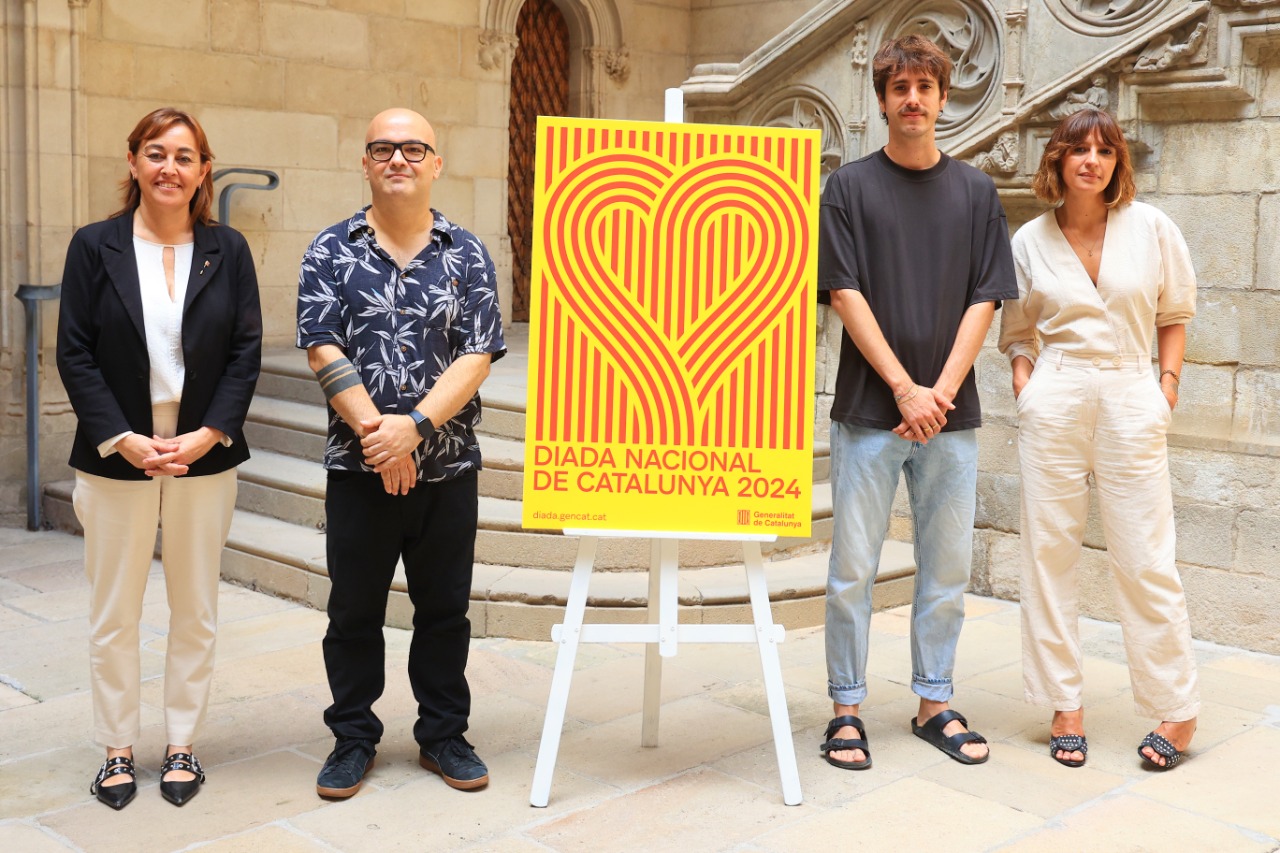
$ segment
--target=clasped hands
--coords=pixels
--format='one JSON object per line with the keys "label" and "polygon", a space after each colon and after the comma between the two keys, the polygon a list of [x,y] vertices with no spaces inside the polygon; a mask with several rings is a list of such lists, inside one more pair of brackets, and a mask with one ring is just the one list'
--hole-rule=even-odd
{"label": "clasped hands", "polygon": [[383,415],[359,421],[364,434],[361,440],[365,462],[373,467],[382,477],[385,490],[389,494],[407,495],[409,491],[417,483],[417,470],[411,452],[423,440],[417,430],[417,425],[409,415]]}
{"label": "clasped hands", "polygon": [[902,399],[896,402],[903,417],[901,423],[891,431],[905,440],[916,441],[924,445],[941,431],[947,422],[947,412],[955,409],[950,396],[934,387],[918,385]]}
{"label": "clasped hands", "polygon": [[224,436],[221,431],[208,427],[200,427],[199,429],[170,438],[164,438],[154,435],[149,438],[136,433],[127,436],[116,443],[115,448],[131,465],[142,470],[150,477],[185,475],[193,463],[204,456]]}

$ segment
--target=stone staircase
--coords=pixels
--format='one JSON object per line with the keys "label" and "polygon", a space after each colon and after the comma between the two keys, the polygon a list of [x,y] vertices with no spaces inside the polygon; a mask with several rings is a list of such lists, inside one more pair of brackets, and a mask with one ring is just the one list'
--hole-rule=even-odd
{"label": "stone staircase", "polygon": [[[291,349],[268,352],[245,429],[253,456],[239,468],[237,507],[222,564],[225,579],[324,609],[329,589],[325,560],[324,507],[325,474],[319,462],[325,443],[326,415],[323,397],[301,351]],[[480,517],[470,615],[475,635],[547,640],[552,625],[560,621],[578,541],[554,531],[521,528],[527,327],[517,325],[508,333],[509,354],[497,363],[483,388],[484,414],[479,434],[485,465],[480,477]],[[828,447],[824,442],[816,448],[814,463],[813,533],[811,538],[783,538],[763,545],[775,618],[790,628],[821,624],[832,519]],[[750,612],[738,543],[683,539],[680,545],[681,622],[750,622]],[[607,539],[600,543],[588,609],[595,621],[636,622],[644,620],[650,547],[643,540]],[[890,541],[886,545],[876,592],[878,606],[894,606],[909,600],[914,566],[909,545]],[[45,515],[60,529],[79,530],[70,503],[71,481],[46,486]],[[388,625],[409,627],[412,615],[402,571],[397,571],[387,615]]]}

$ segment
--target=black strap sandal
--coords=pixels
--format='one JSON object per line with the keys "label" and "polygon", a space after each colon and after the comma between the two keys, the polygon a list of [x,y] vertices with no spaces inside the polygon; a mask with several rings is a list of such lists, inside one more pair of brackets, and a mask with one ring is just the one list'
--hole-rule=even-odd
{"label": "black strap sandal", "polygon": [[[106,759],[88,790],[101,802],[116,810],[122,809],[133,799],[137,792],[136,777],[132,758],[123,756]],[[132,777],[130,782],[108,786],[102,784],[106,779],[121,775],[127,775]]]}
{"label": "black strap sandal", "polygon": [[[206,777],[198,760],[192,753],[174,753],[166,757],[161,769],[161,781],[159,786],[162,797],[176,806],[182,806],[197,794]],[[195,779],[183,781],[164,781],[164,775],[174,770],[182,770],[191,772],[196,775]]]}
{"label": "black strap sandal", "polygon": [[[1145,736],[1138,748],[1138,753],[1145,763],[1156,770],[1169,770],[1176,766],[1183,759],[1183,753],[1179,750],[1168,740],[1153,730]],[[1142,752],[1144,747],[1149,747],[1159,755],[1165,758],[1166,763],[1162,765],[1154,761]]]}
{"label": "black strap sandal", "polygon": [[944,727],[952,721],[957,719],[967,730],[968,722],[962,714],[952,709],[948,709],[933,716],[922,726],[917,724],[916,717],[911,720],[912,730],[914,734],[937,748],[945,754],[962,764],[973,765],[987,762],[990,752],[980,758],[974,758],[961,751],[961,746],[967,743],[987,743],[986,738],[975,732],[969,731],[949,736],[944,734]]}
{"label": "black strap sandal", "polygon": [[[820,751],[828,763],[841,769],[862,770],[871,767],[872,761],[866,737],[865,727],[860,718],[850,715],[833,718],[826,728],[825,736],[826,740],[820,745]],[[862,761],[845,761],[831,757],[830,751],[860,750],[866,755]],[[861,737],[856,739],[834,738],[834,733],[846,726],[854,727]]]}
{"label": "black strap sandal", "polygon": [[1087,758],[1088,746],[1084,735],[1068,734],[1051,737],[1049,744],[1050,755],[1059,763],[1068,767],[1079,767],[1085,764],[1085,757],[1079,760],[1068,758],[1059,757],[1056,752],[1079,752]]}

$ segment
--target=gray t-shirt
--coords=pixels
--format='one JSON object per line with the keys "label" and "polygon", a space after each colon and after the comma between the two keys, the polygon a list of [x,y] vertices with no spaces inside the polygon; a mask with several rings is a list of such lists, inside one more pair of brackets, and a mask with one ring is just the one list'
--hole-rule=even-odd
{"label": "gray t-shirt", "polygon": [[[866,299],[891,349],[915,382],[928,386],[936,382],[952,348],[963,314],[973,304],[1018,298],[1005,214],[992,180],[977,169],[944,155],[934,167],[920,171],[897,166],[882,150],[845,165],[830,176],[821,202],[818,261],[819,301],[829,303],[829,290],[856,288]],[[902,421],[891,391],[844,331],[831,419],[844,423],[878,429],[892,429]],[[974,428],[982,424],[975,377],[971,369],[956,395],[944,431]]]}

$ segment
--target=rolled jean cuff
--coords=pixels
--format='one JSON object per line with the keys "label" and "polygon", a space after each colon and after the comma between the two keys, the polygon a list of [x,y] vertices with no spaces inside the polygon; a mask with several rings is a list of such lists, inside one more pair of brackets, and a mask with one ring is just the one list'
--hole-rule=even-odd
{"label": "rolled jean cuff", "polygon": [[865,700],[868,691],[865,681],[852,685],[839,685],[829,682],[828,687],[829,696],[835,703],[843,705],[859,705]]}
{"label": "rolled jean cuff", "polygon": [[951,678],[941,679],[932,679],[912,674],[912,689],[915,694],[928,701],[941,702],[949,701],[953,694],[953,684]]}

